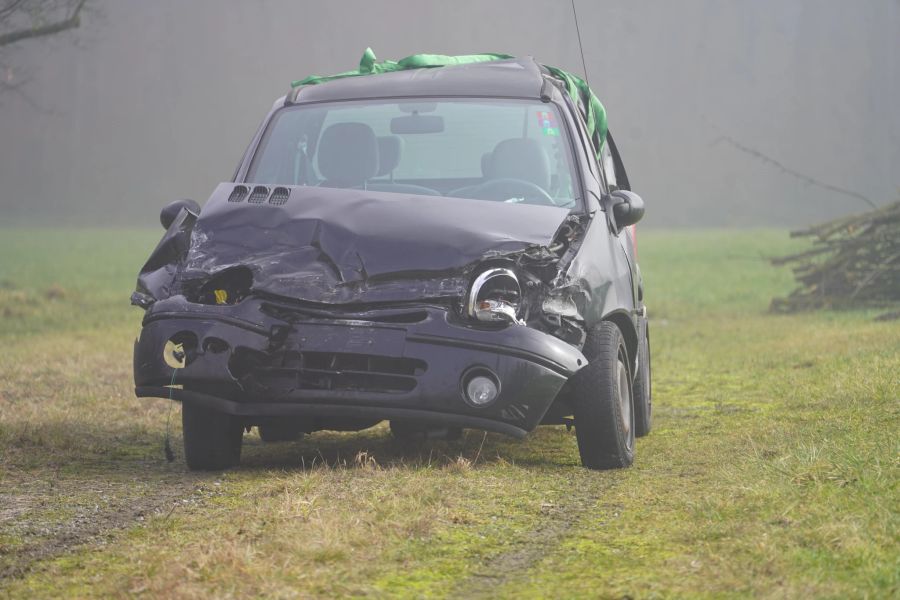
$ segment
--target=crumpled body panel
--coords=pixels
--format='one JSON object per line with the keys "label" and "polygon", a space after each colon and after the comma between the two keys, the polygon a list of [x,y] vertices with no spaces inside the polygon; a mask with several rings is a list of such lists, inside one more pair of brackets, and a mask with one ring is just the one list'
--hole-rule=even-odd
{"label": "crumpled body panel", "polygon": [[243,266],[253,271],[253,290],[304,301],[327,303],[350,303],[461,296],[466,287],[469,267],[491,256],[502,256],[549,244],[569,210],[555,207],[500,203],[456,198],[436,198],[348,189],[291,187],[288,201],[282,205],[227,201],[235,184],[221,184],[207,203],[193,228],[190,247],[178,279],[182,287],[233,266]]}

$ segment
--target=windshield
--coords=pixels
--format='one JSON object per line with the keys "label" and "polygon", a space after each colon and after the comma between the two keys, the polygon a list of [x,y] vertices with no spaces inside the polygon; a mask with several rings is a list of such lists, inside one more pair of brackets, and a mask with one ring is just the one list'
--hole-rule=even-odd
{"label": "windshield", "polygon": [[255,183],[350,188],[418,195],[458,197],[515,203],[519,202],[574,207],[579,194],[566,132],[554,104],[504,99],[437,99],[395,100],[353,101],[286,107],[274,115],[249,170],[247,181]]}

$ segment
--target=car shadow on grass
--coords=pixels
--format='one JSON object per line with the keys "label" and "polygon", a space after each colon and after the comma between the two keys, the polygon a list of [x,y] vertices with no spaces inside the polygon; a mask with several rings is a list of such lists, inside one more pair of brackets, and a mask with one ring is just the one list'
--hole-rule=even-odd
{"label": "car shadow on grass", "polygon": [[548,467],[569,467],[577,464],[577,453],[573,434],[562,427],[542,427],[521,441],[502,435],[467,429],[460,439],[451,441],[436,439],[406,441],[395,439],[385,425],[364,431],[351,433],[319,432],[305,436],[297,442],[267,443],[254,434],[245,435],[240,469],[268,469],[272,468],[310,470],[320,468],[340,468],[369,467],[418,469],[425,468],[475,468],[497,465]]}

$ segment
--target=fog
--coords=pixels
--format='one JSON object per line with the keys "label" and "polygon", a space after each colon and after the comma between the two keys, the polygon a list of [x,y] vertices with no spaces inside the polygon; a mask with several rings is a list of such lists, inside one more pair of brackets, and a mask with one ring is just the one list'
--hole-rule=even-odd
{"label": "fog", "polygon": [[[183,0],[92,0],[79,28],[53,37],[23,41],[5,49],[6,81],[26,80],[19,92],[0,94],[0,224],[20,223],[130,225],[153,224],[162,205],[182,196],[203,202],[218,182],[228,180],[261,119],[292,79],[353,69],[368,45],[381,60],[421,52],[455,54],[494,52],[534,56],[542,62],[583,73],[569,0],[341,1],[336,2]],[[868,208],[864,202],[787,173],[789,169],[825,184],[851,190],[880,205],[899,198],[900,184],[900,1],[768,0],[577,1],[589,82],[605,105],[634,190],[645,198],[649,226],[797,226]],[[740,149],[737,144],[777,162],[780,166]]]}

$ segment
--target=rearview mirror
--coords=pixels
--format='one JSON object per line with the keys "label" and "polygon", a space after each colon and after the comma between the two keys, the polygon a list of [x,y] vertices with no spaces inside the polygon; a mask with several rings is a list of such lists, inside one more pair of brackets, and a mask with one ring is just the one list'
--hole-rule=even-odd
{"label": "rearview mirror", "polygon": [[413,114],[433,112],[437,109],[437,102],[403,102],[398,104],[399,111],[409,114]]}
{"label": "rearview mirror", "polygon": [[443,117],[435,115],[423,115],[415,113],[411,115],[398,117],[391,119],[390,129],[392,134],[416,134],[439,133],[444,131],[444,121]]}
{"label": "rearview mirror", "polygon": [[183,208],[196,215],[200,215],[200,207],[198,203],[190,199],[181,199],[170,203],[163,208],[160,213],[160,222],[167,231]]}
{"label": "rearview mirror", "polygon": [[621,231],[624,228],[635,224],[640,221],[644,214],[644,202],[640,196],[632,192],[625,190],[614,190],[610,195],[615,222],[617,229]]}

